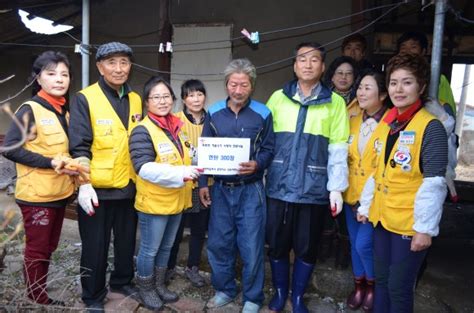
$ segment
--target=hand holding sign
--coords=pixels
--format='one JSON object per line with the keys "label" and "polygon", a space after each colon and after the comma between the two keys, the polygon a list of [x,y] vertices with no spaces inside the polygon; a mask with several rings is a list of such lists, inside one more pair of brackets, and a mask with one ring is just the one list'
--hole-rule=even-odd
{"label": "hand holding sign", "polygon": [[231,175],[251,173],[256,170],[256,161],[249,161],[250,149],[250,139],[248,138],[205,137],[200,137],[198,140],[198,167],[204,169],[204,174],[209,175]]}
{"label": "hand holding sign", "polygon": [[238,174],[241,175],[248,175],[252,174],[256,172],[258,167],[256,161],[252,160],[253,161],[243,162],[238,165],[240,166],[239,169]]}
{"label": "hand holding sign", "polygon": [[195,166],[187,166],[183,167],[183,181],[187,182],[188,181],[192,181],[196,180],[199,176],[204,170]]}

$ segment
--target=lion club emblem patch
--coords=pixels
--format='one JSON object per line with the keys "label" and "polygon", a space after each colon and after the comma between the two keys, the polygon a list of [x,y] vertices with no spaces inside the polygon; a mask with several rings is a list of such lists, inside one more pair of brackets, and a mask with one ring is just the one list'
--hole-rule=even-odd
{"label": "lion club emblem patch", "polygon": [[133,122],[137,122],[141,121],[142,117],[142,115],[140,114],[135,114],[131,116],[132,123]]}
{"label": "lion club emblem patch", "polygon": [[411,155],[408,153],[410,152],[402,151],[399,150],[395,152],[394,157],[394,161],[398,164],[408,164],[411,160]]}

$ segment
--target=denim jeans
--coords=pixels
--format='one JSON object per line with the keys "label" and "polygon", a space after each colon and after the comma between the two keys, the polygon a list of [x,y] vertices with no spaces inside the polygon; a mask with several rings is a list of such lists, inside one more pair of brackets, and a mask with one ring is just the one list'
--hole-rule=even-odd
{"label": "denim jeans", "polygon": [[184,213],[182,218],[170,256],[168,263],[168,268],[171,269],[175,268],[177,261],[177,257],[182,239],[186,222],[189,226],[191,233],[188,246],[188,256],[187,267],[191,268],[195,266],[199,267],[201,259],[201,254],[205,239],[206,232],[208,227],[209,215],[209,208],[195,213]]}
{"label": "denim jeans", "polygon": [[235,278],[235,265],[238,251],[243,262],[242,279],[243,302],[248,301],[261,305],[264,299],[263,289],[264,285],[264,246],[266,215],[266,200],[262,180],[242,186],[228,187],[217,182],[213,185],[211,198],[212,202],[208,234],[208,256],[212,271],[212,284],[216,291],[224,292],[227,296],[234,298],[238,294]]}
{"label": "denim jeans", "polygon": [[147,277],[153,275],[154,267],[167,267],[167,265],[170,254],[180,223],[182,214],[170,215],[161,215],[147,214],[142,212],[138,212],[138,216],[140,231],[140,244],[137,259],[137,272],[140,277]]}
{"label": "denim jeans", "polygon": [[344,209],[351,245],[351,253],[353,273],[355,277],[360,277],[364,276],[368,279],[374,279],[373,249],[373,235],[374,229],[372,223],[368,222],[364,224],[357,221],[355,212],[353,212],[351,205],[344,203],[343,211]]}

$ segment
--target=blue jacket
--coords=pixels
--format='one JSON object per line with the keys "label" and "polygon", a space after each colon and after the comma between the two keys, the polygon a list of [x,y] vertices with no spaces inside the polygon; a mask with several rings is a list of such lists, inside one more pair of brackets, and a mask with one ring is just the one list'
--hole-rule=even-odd
{"label": "blue jacket", "polygon": [[268,197],[292,203],[319,204],[328,204],[328,189],[327,191],[329,149],[330,145],[346,144],[349,133],[349,125],[345,102],[342,97],[334,93],[330,89],[323,85],[318,95],[305,104],[301,103],[297,91],[297,81],[293,80],[285,85],[283,89],[275,91],[268,101],[267,106],[272,112],[274,122],[275,142],[275,156],[267,172],[266,187]]}
{"label": "blue jacket", "polygon": [[[209,109],[205,120],[201,137],[219,137],[242,138],[250,138],[250,156],[249,160],[255,160],[257,163],[257,172],[253,174],[243,176],[239,175],[219,176],[214,176],[215,179],[224,181],[233,182],[245,180],[254,180],[263,178],[264,171],[270,164],[273,158],[274,144],[273,119],[270,110],[263,104],[254,100],[250,100],[236,115],[227,105],[227,100],[222,100],[212,105]],[[207,186],[207,177],[203,175],[199,180],[199,187],[203,187]]]}

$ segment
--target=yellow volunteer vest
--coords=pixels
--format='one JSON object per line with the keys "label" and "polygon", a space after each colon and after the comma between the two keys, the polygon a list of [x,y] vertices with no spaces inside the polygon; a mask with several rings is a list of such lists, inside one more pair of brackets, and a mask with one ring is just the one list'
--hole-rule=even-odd
{"label": "yellow volunteer vest", "polygon": [[423,134],[429,122],[436,118],[422,108],[412,119],[404,131],[400,132],[399,138],[396,141],[386,165],[384,163],[384,158],[386,146],[386,139],[389,133],[390,128],[386,123],[382,122],[382,135],[384,139],[383,146],[378,162],[378,166],[375,175],[375,187],[374,198],[369,211],[369,220],[376,226],[378,222],[382,223],[383,227],[388,230],[398,234],[412,236],[416,232],[412,229],[414,222],[414,202],[416,194],[423,181],[423,176],[419,166]]}
{"label": "yellow volunteer vest", "polygon": [[369,139],[363,152],[362,155],[359,154],[358,147],[361,123],[362,125],[363,112],[350,119],[350,125],[349,148],[348,156],[349,178],[349,187],[343,194],[345,202],[353,206],[360,198],[364,186],[368,178],[375,172],[382,147],[382,143],[385,139],[381,133],[384,115]]}
{"label": "yellow volunteer vest", "polygon": [[363,110],[361,109],[357,100],[357,98],[354,98],[347,106],[347,110],[349,118],[350,119],[354,118],[354,117],[359,115],[363,113],[362,112]]}
{"label": "yellow volunteer vest", "polygon": [[[192,182],[187,182],[183,188],[165,188],[147,181],[137,176],[136,186],[137,190],[135,203],[135,207],[138,211],[149,214],[168,215],[181,213],[183,210],[192,206],[191,192],[192,188]],[[179,136],[183,151],[184,158],[182,158],[177,148],[169,139],[163,130],[154,124],[148,116],[139,124],[145,127],[148,131],[152,140],[155,151],[157,155],[155,162],[160,163],[164,163],[176,166],[183,165],[191,165],[191,160],[189,150],[189,143],[182,131]]]}
{"label": "yellow volunteer vest", "polygon": [[125,188],[129,183],[130,179],[135,180],[135,175],[129,154],[128,139],[131,132],[138,123],[141,118],[142,110],[141,100],[138,94],[132,92],[128,93],[130,108],[129,112],[128,131],[125,127],[97,82],[79,92],[86,97],[89,107],[93,136],[93,140],[91,148],[92,156],[90,167],[91,172],[90,175],[92,185],[97,188]]}
{"label": "yellow volunteer vest", "polygon": [[[64,199],[73,194],[75,186],[73,178],[68,175],[62,175],[58,174],[51,168],[33,168],[22,164],[16,163],[17,175],[15,194],[16,199],[29,202],[50,202]],[[69,148],[67,135],[55,113],[48,110],[38,103],[33,101],[29,101],[24,104],[30,105],[35,119],[37,135],[35,139],[31,141],[26,141],[22,147],[28,150],[40,154],[46,157],[54,158],[57,155],[62,155],[69,156]]]}

